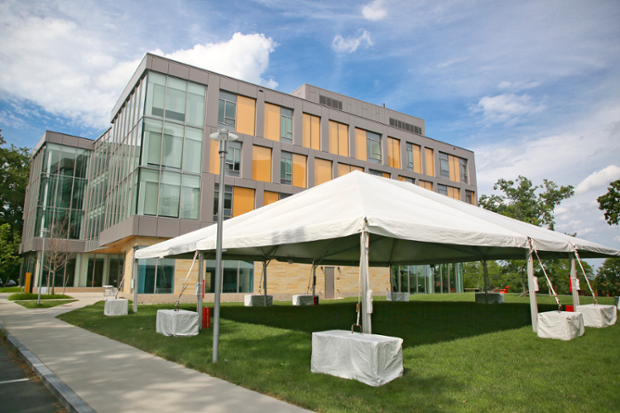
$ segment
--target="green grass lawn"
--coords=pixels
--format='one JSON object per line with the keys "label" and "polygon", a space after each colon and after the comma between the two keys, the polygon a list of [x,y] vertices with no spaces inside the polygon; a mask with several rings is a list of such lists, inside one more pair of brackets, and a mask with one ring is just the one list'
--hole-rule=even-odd
{"label": "green grass lawn", "polygon": [[[198,336],[185,338],[165,337],[155,332],[156,310],[172,306],[140,306],[138,313],[122,317],[104,317],[103,302],[61,315],[61,319],[167,359],[315,411],[328,412],[618,412],[620,403],[620,326],[616,325],[603,329],[587,328],[584,336],[568,342],[538,338],[531,328],[528,298],[506,295],[506,304],[498,305],[475,304],[472,293],[413,296],[411,302],[387,302],[379,297],[374,304],[373,333],[403,338],[403,360],[405,371],[403,377],[378,388],[371,387],[358,382],[310,372],[311,332],[335,329],[349,329],[355,321],[355,299],[324,301],[317,307],[293,307],[288,303],[278,302],[272,307],[244,307],[242,303],[222,303],[219,363],[211,364],[212,330],[203,330]],[[540,296],[539,311],[550,311],[557,308],[552,297]],[[613,299],[600,299],[599,303],[613,303]],[[561,300],[569,305],[571,300],[568,295]],[[185,305],[183,308],[195,310],[195,306]]]}
{"label": "green grass lawn", "polygon": [[1,287],[0,289],[0,293],[17,293],[21,292],[21,288],[23,287],[15,286],[13,287]]}
{"label": "green grass lawn", "polygon": [[[9,296],[8,299],[9,301],[28,300],[38,300],[38,293],[17,293]],[[46,299],[44,300],[55,299],[72,299],[73,297],[61,294],[41,294],[41,300]]]}
{"label": "green grass lawn", "polygon": [[77,301],[75,298],[70,300],[41,300],[40,304],[37,304],[37,300],[20,300],[16,301],[16,303],[26,308],[32,309],[35,308],[50,308],[66,304]]}

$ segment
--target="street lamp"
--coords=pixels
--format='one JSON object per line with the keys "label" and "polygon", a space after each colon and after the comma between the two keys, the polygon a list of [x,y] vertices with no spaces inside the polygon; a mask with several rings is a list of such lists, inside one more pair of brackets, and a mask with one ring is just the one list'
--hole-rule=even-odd
{"label": "street lamp", "polygon": [[210,134],[210,138],[219,142],[220,168],[217,226],[216,249],[216,260],[214,302],[213,343],[213,355],[212,360],[215,364],[218,360],[219,336],[220,300],[222,277],[221,269],[222,265],[222,251],[224,198],[225,174],[225,158],[227,154],[227,142],[238,140],[238,136],[223,128],[217,132]]}
{"label": "street lamp", "polygon": [[43,239],[41,267],[39,272],[38,289],[38,296],[37,303],[38,307],[40,305],[41,295],[41,285],[44,268],[45,250],[45,243],[46,235],[49,231],[48,229],[42,228],[41,231],[41,235]]}

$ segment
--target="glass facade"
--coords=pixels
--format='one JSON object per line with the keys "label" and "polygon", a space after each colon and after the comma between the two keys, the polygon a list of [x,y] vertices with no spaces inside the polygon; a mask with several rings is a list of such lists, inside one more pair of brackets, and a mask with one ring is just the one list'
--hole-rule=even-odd
{"label": "glass facade", "polygon": [[171,294],[174,290],[175,259],[146,259],[144,260],[138,260],[138,294]]}
{"label": "glass facade", "polygon": [[39,168],[40,172],[32,185],[37,189],[35,197],[29,197],[29,211],[34,220],[26,220],[26,226],[25,230],[30,237],[41,237],[45,231],[47,237],[66,239],[82,239],[82,229],[84,217],[84,201],[88,180],[88,172],[90,151],[83,149],[50,143],[46,143],[33,162],[33,168]]}
{"label": "glass facade", "polygon": [[[249,261],[234,261],[224,260],[222,263],[222,293],[249,293],[253,292],[254,278],[254,263]],[[207,260],[205,263],[206,270],[205,279],[205,293],[214,293],[215,289],[215,272],[216,262],[213,260]]]}
{"label": "glass facade", "polygon": [[412,294],[426,294],[447,293],[464,292],[463,281],[463,267],[461,263],[449,263],[451,264],[429,265],[399,266],[392,267],[391,277],[391,286],[393,292],[408,292]]}

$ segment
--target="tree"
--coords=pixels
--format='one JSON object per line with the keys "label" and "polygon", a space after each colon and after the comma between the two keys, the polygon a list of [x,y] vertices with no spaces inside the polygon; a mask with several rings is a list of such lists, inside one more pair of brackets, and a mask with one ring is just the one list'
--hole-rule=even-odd
{"label": "tree", "polygon": [[599,196],[597,200],[599,204],[599,209],[605,211],[604,214],[606,220],[609,225],[619,225],[620,221],[620,179],[610,183],[607,194]]}
{"label": "tree", "polygon": [[[523,176],[519,176],[517,180],[518,185],[514,188],[515,182],[511,180],[499,179],[494,186],[494,190],[500,189],[506,195],[482,195],[479,200],[479,204],[485,209],[538,226],[546,226],[553,231],[555,225],[553,212],[555,208],[561,201],[570,197],[575,193],[572,185],[558,187],[554,182],[544,179],[542,185],[534,186],[530,180]],[[543,192],[537,194],[537,190],[545,188]]]}
{"label": "tree", "polygon": [[18,249],[21,238],[23,223],[22,219],[26,190],[29,179],[30,165],[29,148],[18,148],[11,144],[9,148],[4,147],[6,143],[0,131],[0,240],[0,279],[6,280],[10,279],[17,280],[22,259],[18,254]]}
{"label": "tree", "polygon": [[[574,194],[574,189],[572,185],[559,187],[554,182],[544,179],[542,185],[533,185],[532,181],[520,175],[516,181],[500,179],[494,185],[494,190],[501,190],[504,195],[482,195],[479,200],[479,205],[485,209],[519,220],[538,226],[546,226],[549,230],[554,230],[554,210],[561,202]],[[521,288],[524,293],[527,288],[526,260],[521,260],[500,261],[501,266],[500,275],[498,280],[500,285],[508,285],[516,290]],[[562,270],[559,260],[544,260],[543,264],[551,269],[548,273],[552,274]],[[550,278],[555,288],[554,277],[550,274]],[[569,285],[566,280],[566,291]],[[540,270],[540,276],[545,277]]]}
{"label": "tree", "polygon": [[596,279],[598,290],[603,294],[612,296],[616,296],[620,295],[620,258],[607,258],[597,272]]}
{"label": "tree", "polygon": [[64,295],[67,281],[67,277],[65,269],[73,254],[69,251],[69,241],[68,236],[70,231],[69,218],[69,213],[65,213],[64,215],[56,218],[50,229],[49,237],[46,241],[44,264],[44,268],[47,272],[47,282],[48,292],[51,284],[51,293],[54,294],[55,281],[55,277],[58,272],[62,272],[63,276],[62,284]]}

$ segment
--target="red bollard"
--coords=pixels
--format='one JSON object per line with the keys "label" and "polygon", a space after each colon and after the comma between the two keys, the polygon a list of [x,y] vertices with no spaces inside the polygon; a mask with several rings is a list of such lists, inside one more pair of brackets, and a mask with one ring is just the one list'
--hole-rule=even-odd
{"label": "red bollard", "polygon": [[572,305],[565,305],[564,308],[565,306],[565,311],[568,312],[574,312],[574,306]]}
{"label": "red bollard", "polygon": [[204,307],[203,309],[202,328],[211,328],[211,315],[210,308],[208,307]]}

